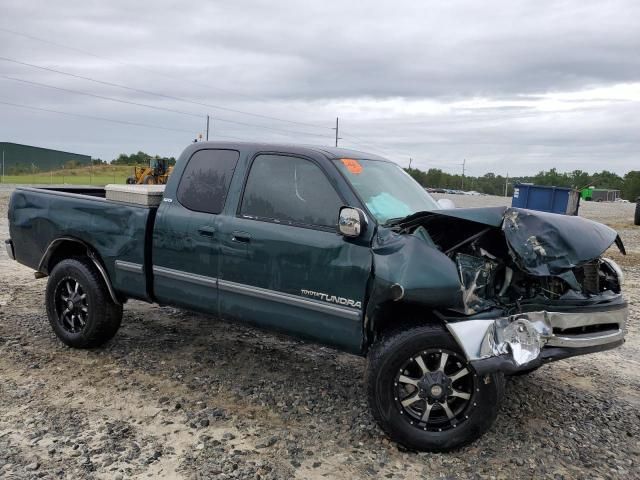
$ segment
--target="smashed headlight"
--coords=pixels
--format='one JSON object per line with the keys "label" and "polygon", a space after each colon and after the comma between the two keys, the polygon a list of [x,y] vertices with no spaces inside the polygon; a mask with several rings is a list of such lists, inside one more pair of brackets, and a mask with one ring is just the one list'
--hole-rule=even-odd
{"label": "smashed headlight", "polygon": [[624,274],[622,270],[618,264],[612,259],[603,257],[601,260],[602,264],[606,265],[613,273],[617,277],[618,285],[621,287],[624,283]]}

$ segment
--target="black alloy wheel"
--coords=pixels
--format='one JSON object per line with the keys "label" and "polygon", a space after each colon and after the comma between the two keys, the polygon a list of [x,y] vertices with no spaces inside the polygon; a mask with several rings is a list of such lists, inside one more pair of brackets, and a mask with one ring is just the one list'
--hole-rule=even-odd
{"label": "black alloy wheel", "polygon": [[384,332],[372,346],[368,354],[367,377],[367,389],[369,405],[373,416],[384,432],[393,440],[410,449],[426,451],[447,451],[458,448],[475,440],[487,431],[495,420],[504,389],[504,376],[498,372],[479,376],[465,356],[455,340],[442,324],[429,324],[417,325],[400,325],[391,331]]}
{"label": "black alloy wheel", "polygon": [[47,284],[45,301],[49,322],[56,336],[67,345],[76,348],[89,348],[99,346],[112,338],[120,327],[123,311],[121,303],[113,301],[107,285],[99,270],[89,257],[74,257],[62,260],[52,268]]}
{"label": "black alloy wheel", "polygon": [[397,373],[394,385],[394,399],[399,410],[409,424],[426,431],[440,432],[456,427],[469,418],[469,411],[474,407],[474,395],[478,387],[478,376],[467,367],[465,358],[452,350],[432,348],[418,352],[407,359]]}
{"label": "black alloy wheel", "polygon": [[58,284],[55,291],[55,299],[56,311],[60,325],[65,330],[70,333],[79,333],[85,326],[87,322],[89,311],[89,306],[85,290],[77,280],[69,277],[64,277]]}

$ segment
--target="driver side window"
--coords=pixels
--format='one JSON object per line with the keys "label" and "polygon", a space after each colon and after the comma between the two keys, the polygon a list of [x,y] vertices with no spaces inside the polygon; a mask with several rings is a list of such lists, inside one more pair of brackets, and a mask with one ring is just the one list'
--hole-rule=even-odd
{"label": "driver side window", "polygon": [[278,155],[259,155],[253,162],[246,184],[240,212],[241,216],[287,224],[309,226],[336,227],[339,208],[343,205],[341,199],[322,171],[315,163],[301,158]]}

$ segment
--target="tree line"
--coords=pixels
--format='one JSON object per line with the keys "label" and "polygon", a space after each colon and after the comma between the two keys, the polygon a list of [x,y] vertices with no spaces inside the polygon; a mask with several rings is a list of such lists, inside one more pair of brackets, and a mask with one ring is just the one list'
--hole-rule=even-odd
{"label": "tree line", "polygon": [[[122,153],[115,159],[110,162],[111,165],[127,165],[131,166],[138,165],[136,166],[149,165],[150,161],[154,159],[167,161],[169,165],[175,165],[176,161],[176,157],[162,157],[157,155],[153,156],[139,150],[137,153],[127,154]],[[105,164],[108,162],[98,159],[94,159],[94,164],[99,163]]]}
{"label": "tree line", "polygon": [[[74,169],[90,165],[76,160],[69,160],[55,165],[48,165],[48,168],[41,168],[41,165],[36,162],[18,162],[7,167],[5,173],[8,175],[16,175],[33,174],[59,170]],[[116,165],[139,166],[148,165],[152,159],[165,160],[171,165],[175,165],[176,161],[175,157],[162,157],[157,155],[153,156],[139,150],[137,153],[127,154],[122,153],[115,159],[109,162],[98,158],[91,158],[91,165]]]}
{"label": "tree line", "polygon": [[519,183],[530,183],[549,186],[568,187],[580,190],[591,186],[604,189],[621,190],[621,197],[633,202],[640,194],[640,171],[630,171],[622,177],[615,173],[605,170],[591,174],[581,170],[576,170],[569,172],[560,172],[555,168],[545,171],[541,171],[532,176],[507,177],[489,172],[481,176],[463,176],[459,174],[451,174],[436,168],[432,168],[426,171],[413,168],[404,169],[424,187],[472,191],[493,195],[506,195],[511,196],[513,192],[513,185]]}

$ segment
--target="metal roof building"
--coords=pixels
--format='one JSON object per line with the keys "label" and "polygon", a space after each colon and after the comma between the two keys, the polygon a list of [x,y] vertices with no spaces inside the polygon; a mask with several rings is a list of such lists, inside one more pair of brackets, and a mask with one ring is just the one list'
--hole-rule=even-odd
{"label": "metal roof building", "polygon": [[7,142],[0,142],[0,152],[2,163],[2,174],[17,174],[25,172],[43,172],[61,169],[63,167],[91,165],[91,156],[33,146]]}

